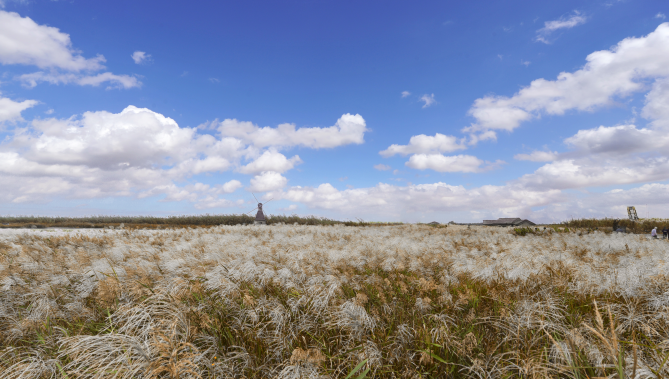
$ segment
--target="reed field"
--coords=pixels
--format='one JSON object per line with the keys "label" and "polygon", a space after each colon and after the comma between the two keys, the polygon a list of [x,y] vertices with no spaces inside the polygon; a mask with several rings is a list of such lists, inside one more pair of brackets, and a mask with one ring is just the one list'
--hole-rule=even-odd
{"label": "reed field", "polygon": [[406,225],[388,226],[297,225],[277,223],[266,226],[243,225],[168,229],[0,229],[0,378],[560,378],[669,378],[669,242],[638,234],[619,234],[584,228],[515,229],[490,227]]}

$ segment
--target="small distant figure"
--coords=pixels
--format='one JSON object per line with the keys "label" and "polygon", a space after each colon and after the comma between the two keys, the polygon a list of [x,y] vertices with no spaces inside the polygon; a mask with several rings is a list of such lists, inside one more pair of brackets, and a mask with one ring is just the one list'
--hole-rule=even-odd
{"label": "small distant figure", "polygon": [[652,231],[651,232],[651,237],[657,239],[657,227],[654,227]]}
{"label": "small distant figure", "polygon": [[669,230],[667,226],[665,226],[662,231],[663,233],[663,239],[668,239],[669,237]]}

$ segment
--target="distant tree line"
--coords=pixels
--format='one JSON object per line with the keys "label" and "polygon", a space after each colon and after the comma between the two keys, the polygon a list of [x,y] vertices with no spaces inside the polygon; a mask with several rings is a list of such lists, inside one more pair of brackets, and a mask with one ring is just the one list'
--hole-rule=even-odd
{"label": "distant tree line", "polygon": [[[153,216],[110,216],[62,217],[32,216],[0,216],[0,227],[8,228],[29,227],[43,228],[56,227],[85,228],[95,228],[124,225],[130,227],[201,227],[223,225],[246,225],[253,224],[256,217],[242,214],[216,215],[204,214],[206,215],[185,215],[161,217]],[[283,223],[287,224],[310,225],[331,225],[364,226],[389,225],[389,223],[366,222],[362,220],[352,221],[340,221],[323,217],[290,215],[266,215],[266,221],[268,225]]]}

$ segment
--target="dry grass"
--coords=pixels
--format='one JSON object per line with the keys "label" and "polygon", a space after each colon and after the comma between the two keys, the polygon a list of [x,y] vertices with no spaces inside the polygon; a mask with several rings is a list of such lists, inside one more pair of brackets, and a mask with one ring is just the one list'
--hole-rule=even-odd
{"label": "dry grass", "polygon": [[515,377],[614,378],[669,377],[669,316],[668,243],[639,235],[549,231],[521,236],[506,228],[405,226],[371,227],[273,225],[268,227],[230,226],[194,229],[91,231],[84,233],[20,233],[0,236],[0,378],[444,378],[448,377],[503,378]]}

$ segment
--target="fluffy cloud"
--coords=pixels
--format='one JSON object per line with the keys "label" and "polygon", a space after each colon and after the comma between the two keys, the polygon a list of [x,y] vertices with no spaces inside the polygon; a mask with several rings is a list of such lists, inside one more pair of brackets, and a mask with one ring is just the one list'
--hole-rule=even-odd
{"label": "fluffy cloud", "polygon": [[587,56],[585,67],[572,73],[562,71],[554,81],[542,79],[535,80],[512,97],[492,96],[477,99],[469,112],[477,121],[462,131],[468,133],[477,133],[501,130],[511,131],[525,121],[539,117],[543,114],[554,115],[561,115],[570,110],[590,111],[598,107],[612,104],[616,97],[624,97],[643,89],[647,80],[669,76],[669,23],[663,23],[654,31],[644,37],[624,39],[611,49],[594,52]]}
{"label": "fluffy cloud", "polygon": [[105,58],[101,55],[91,58],[84,58],[73,48],[69,35],[61,32],[58,28],[38,24],[28,17],[22,17],[17,13],[0,10],[0,64],[16,64],[36,66],[48,70],[20,76],[19,79],[29,86],[33,86],[42,81],[54,84],[67,83],[96,86],[104,82],[111,82],[110,88],[128,88],[137,87],[141,84],[136,78],[125,75],[116,75],[109,72],[95,75],[85,74],[81,72],[92,72],[104,69]]}
{"label": "fluffy cloud", "polygon": [[428,107],[432,105],[437,102],[436,101],[434,95],[435,94],[427,95],[429,94],[425,94],[418,100],[424,102],[424,104],[422,108],[424,108]]}
{"label": "fluffy cloud", "polygon": [[214,121],[211,126],[216,127],[221,136],[237,138],[258,148],[271,147],[286,147],[301,146],[311,148],[331,148],[351,144],[364,144],[364,134],[367,130],[365,121],[361,115],[344,114],[337,121],[334,126],[326,127],[296,128],[295,124],[280,124],[277,128],[265,127],[259,127],[250,122],[244,122],[233,119],[227,119],[220,122]]}
{"label": "fluffy cloud", "polygon": [[403,99],[404,98],[409,96],[412,94],[408,91],[402,91],[401,95]]}
{"label": "fluffy cloud", "polygon": [[[235,169],[241,173],[254,175],[248,188],[259,193],[284,188],[288,181],[282,174],[302,162],[297,154],[289,159],[274,148],[260,148],[253,145],[254,139],[244,140],[222,134],[216,136],[198,133],[198,128],[180,127],[173,119],[147,109],[129,106],[118,113],[102,111],[88,112],[65,119],[52,118],[38,119],[10,130],[8,136],[0,144],[0,180],[3,184],[0,202],[33,202],[48,201],[58,197],[73,198],[93,198],[121,196],[143,198],[162,195],[162,201],[190,201],[199,209],[209,207],[236,206],[237,202],[220,197],[234,192],[243,186],[239,180],[232,180],[220,185],[212,186],[192,181],[194,175],[221,172]],[[312,136],[314,132],[329,135],[333,132],[344,134],[336,137],[341,141],[349,139],[351,128],[364,123],[361,116],[344,116],[330,131],[317,128],[306,130],[292,128],[284,129],[293,132],[281,144],[320,141]],[[21,103],[0,98],[0,116],[5,120],[20,120],[20,111],[36,103],[31,101]]]}
{"label": "fluffy cloud", "polygon": [[408,167],[421,170],[429,169],[441,172],[479,172],[486,171],[494,167],[491,165],[483,166],[485,162],[473,156],[467,155],[445,156],[440,153],[466,149],[463,139],[459,141],[453,136],[447,136],[436,132],[435,136],[419,135],[410,137],[409,144],[405,145],[394,144],[378,153],[384,157],[391,157],[398,154],[404,156],[412,154],[408,162],[404,163]]}
{"label": "fluffy cloud", "polygon": [[642,128],[632,125],[600,126],[595,128],[580,130],[574,135],[563,140],[569,150],[559,154],[551,152],[535,152],[527,156],[521,154],[515,158],[537,158],[532,160],[553,161],[530,174],[523,176],[520,180],[524,185],[536,188],[549,188],[568,189],[662,181],[669,179],[669,111],[666,106],[669,100],[669,79],[657,79],[646,97],[646,104],[641,112],[642,116],[650,120],[648,127]]}
{"label": "fluffy cloud", "polygon": [[460,172],[473,173],[485,171],[492,169],[505,162],[499,161],[491,165],[483,166],[485,162],[473,156],[467,155],[445,156],[441,154],[415,154],[410,157],[409,161],[404,164],[408,167],[421,170],[429,169],[440,172]]}
{"label": "fluffy cloud", "polygon": [[291,169],[296,165],[302,163],[302,160],[296,155],[288,160],[283,154],[273,150],[269,150],[264,152],[261,156],[245,166],[241,167],[239,171],[246,174],[256,174],[265,171],[271,171],[279,173],[283,173]]}
{"label": "fluffy cloud", "polygon": [[135,51],[131,56],[131,57],[136,64],[148,63],[151,59],[151,55],[146,53],[147,52],[139,51]]}
{"label": "fluffy cloud", "polygon": [[196,145],[200,142],[210,143],[214,141],[199,141],[193,128],[180,128],[174,120],[147,109],[130,106],[116,114],[104,111],[94,112],[85,112],[80,119],[56,119],[36,120],[32,122],[33,129],[31,133],[27,132],[16,134],[11,145],[20,148],[26,158],[38,163],[47,164],[84,165],[91,168],[116,169],[120,167],[139,167],[146,168],[158,165],[173,164],[195,156],[197,152]]}
{"label": "fluffy cloud", "polygon": [[38,24],[28,17],[22,18],[19,14],[0,10],[0,64],[17,64],[32,65],[42,68],[58,68],[70,71],[97,70],[104,68],[102,64],[106,60],[103,56],[87,59],[78,54],[72,47],[69,35],[61,32],[56,28]]}
{"label": "fluffy cloud", "polygon": [[569,29],[579,25],[584,24],[588,19],[578,11],[574,11],[574,14],[568,17],[563,17],[557,20],[549,21],[545,22],[543,28],[538,30],[536,40],[544,43],[548,44],[550,43],[547,39],[552,33],[558,30],[563,29]]}
{"label": "fluffy cloud", "polygon": [[271,171],[267,171],[255,176],[255,177],[250,180],[250,187],[247,189],[252,192],[262,192],[273,191],[285,187],[287,184],[288,180],[279,173]]}
{"label": "fluffy cloud", "polygon": [[199,183],[177,186],[176,181],[183,181],[196,174],[229,170],[246,151],[241,141],[230,139],[217,139],[212,136],[197,134],[195,128],[180,128],[175,121],[151,110],[129,106],[120,113],[100,112],[86,112],[80,118],[34,120],[28,127],[15,128],[10,135],[0,146],[0,180],[4,183],[0,201],[9,202],[23,202],[46,201],[56,196],[87,198],[110,196],[133,196],[142,197],[164,195],[164,201],[198,201],[204,198],[217,199],[219,195],[233,192],[243,185],[237,180],[213,187]]}
{"label": "fluffy cloud", "polygon": [[17,102],[12,100],[8,98],[0,97],[0,123],[9,121],[9,122],[22,120],[21,112],[38,104],[38,102],[34,100],[25,100],[21,102]]}
{"label": "fluffy cloud", "polygon": [[450,152],[467,148],[462,142],[457,140],[455,136],[447,136],[436,132],[435,136],[428,136],[423,134],[414,136],[411,137],[408,145],[400,145],[394,144],[379,153],[384,157],[390,157],[398,154],[404,156],[411,154],[430,154]]}
{"label": "fluffy cloud", "polygon": [[387,171],[392,169],[393,168],[389,166],[384,164],[379,164],[372,166],[376,169],[382,171]]}

